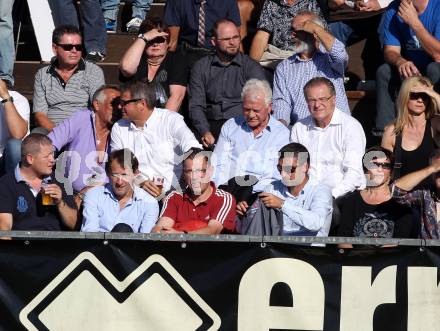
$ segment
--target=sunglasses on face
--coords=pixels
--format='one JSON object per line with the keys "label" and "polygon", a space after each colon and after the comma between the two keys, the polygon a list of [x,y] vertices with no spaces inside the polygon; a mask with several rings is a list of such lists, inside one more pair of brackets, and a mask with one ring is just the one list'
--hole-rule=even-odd
{"label": "sunglasses on face", "polygon": [[423,92],[410,92],[409,96],[410,100],[418,100],[420,98],[424,100],[427,100],[429,98],[427,94]]}
{"label": "sunglasses on face", "polygon": [[165,43],[167,39],[164,37],[158,36],[160,37],[157,37],[149,41],[148,41],[147,45],[149,45]]}
{"label": "sunglasses on face", "polygon": [[74,47],[77,51],[81,52],[83,48],[81,44],[55,44],[60,47],[65,51],[71,51]]}
{"label": "sunglasses on face", "polygon": [[391,163],[387,162],[376,162],[374,161],[372,162],[376,167],[380,168],[379,167],[383,169],[390,170],[392,169],[393,165]]}
{"label": "sunglasses on face", "polygon": [[291,174],[295,173],[297,167],[295,166],[290,166],[282,167],[281,165],[277,165],[277,168],[280,173],[282,172],[286,173],[290,173]]}
{"label": "sunglasses on face", "polygon": [[133,102],[136,102],[142,100],[141,98],[137,98],[135,99],[124,100],[120,99],[119,98],[119,102],[121,106],[122,107],[127,106],[125,105],[129,104]]}

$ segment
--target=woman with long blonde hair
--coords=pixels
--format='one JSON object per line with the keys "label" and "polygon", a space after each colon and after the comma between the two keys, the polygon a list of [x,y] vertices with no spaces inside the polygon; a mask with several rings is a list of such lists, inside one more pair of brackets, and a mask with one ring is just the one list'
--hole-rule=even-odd
{"label": "woman with long blonde hair", "polygon": [[[407,78],[403,82],[396,102],[397,112],[397,117],[394,123],[387,126],[382,139],[382,147],[393,151],[395,158],[394,178],[396,179],[408,173],[419,170],[427,166],[429,162],[429,157],[433,150],[440,145],[440,95],[433,90],[433,86],[429,79],[421,76]],[[428,182],[424,182],[422,185],[428,184]]]}

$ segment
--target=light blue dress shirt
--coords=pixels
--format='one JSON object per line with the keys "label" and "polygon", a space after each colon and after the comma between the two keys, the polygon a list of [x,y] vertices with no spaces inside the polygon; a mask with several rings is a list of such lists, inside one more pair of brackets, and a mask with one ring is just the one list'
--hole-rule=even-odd
{"label": "light blue dress shirt", "polygon": [[212,164],[215,169],[213,180],[217,186],[225,183],[230,179],[237,176],[252,175],[258,178],[258,183],[254,185],[253,192],[260,192],[275,179],[280,179],[280,175],[277,169],[278,159],[278,153],[281,148],[289,143],[289,130],[280,122],[271,116],[267,126],[260,134],[255,137],[251,129],[247,124],[243,116],[238,116],[227,121],[223,126],[216,146],[212,158]]}
{"label": "light blue dress shirt", "polygon": [[281,180],[275,181],[266,187],[265,191],[285,200],[281,210],[283,214],[283,232],[293,235],[302,236],[313,236],[324,237],[328,235],[330,229],[332,214],[332,208],[333,202],[330,188],[325,185],[320,183],[310,177],[303,189],[298,196],[293,196],[289,191],[288,187],[283,184]]}
{"label": "light blue dress shirt", "polygon": [[110,232],[116,224],[121,223],[127,224],[132,228],[135,233],[149,233],[156,222],[158,217],[159,209],[157,201],[150,195],[146,192],[138,187],[134,187],[134,193],[132,199],[130,199],[121,211],[119,203],[112,191],[110,184],[106,184],[108,185],[95,187],[87,191],[85,195],[84,202],[82,232]]}

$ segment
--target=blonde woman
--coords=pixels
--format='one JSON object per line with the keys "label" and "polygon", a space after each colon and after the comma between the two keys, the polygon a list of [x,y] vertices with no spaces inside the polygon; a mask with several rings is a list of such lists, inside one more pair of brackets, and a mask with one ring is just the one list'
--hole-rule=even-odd
{"label": "blonde woman", "polygon": [[[397,112],[397,119],[391,124],[386,127],[382,140],[382,147],[393,151],[395,156],[394,179],[396,179],[411,172],[416,171],[428,166],[430,154],[440,145],[440,118],[439,114],[440,106],[440,95],[435,92],[431,83],[428,78],[419,76],[417,77],[410,77],[403,82],[396,102]],[[429,184],[429,180],[419,184],[422,186]]]}

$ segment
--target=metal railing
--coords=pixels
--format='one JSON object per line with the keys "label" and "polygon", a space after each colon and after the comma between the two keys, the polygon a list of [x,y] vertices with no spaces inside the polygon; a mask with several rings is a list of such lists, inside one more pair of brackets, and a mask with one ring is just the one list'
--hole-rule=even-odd
{"label": "metal railing", "polygon": [[65,239],[88,240],[121,240],[144,241],[201,242],[242,242],[263,243],[267,244],[272,243],[277,243],[299,245],[321,244],[334,245],[345,243],[356,245],[370,245],[379,246],[386,245],[409,246],[440,246],[440,240],[411,239],[395,238],[371,238],[349,237],[332,237],[288,236],[258,236],[236,235],[223,235],[225,234],[213,235],[177,234],[143,233],[107,233],[73,232],[24,231],[0,231],[0,237],[8,237],[17,240],[23,240],[27,241],[34,240],[58,240]]}

